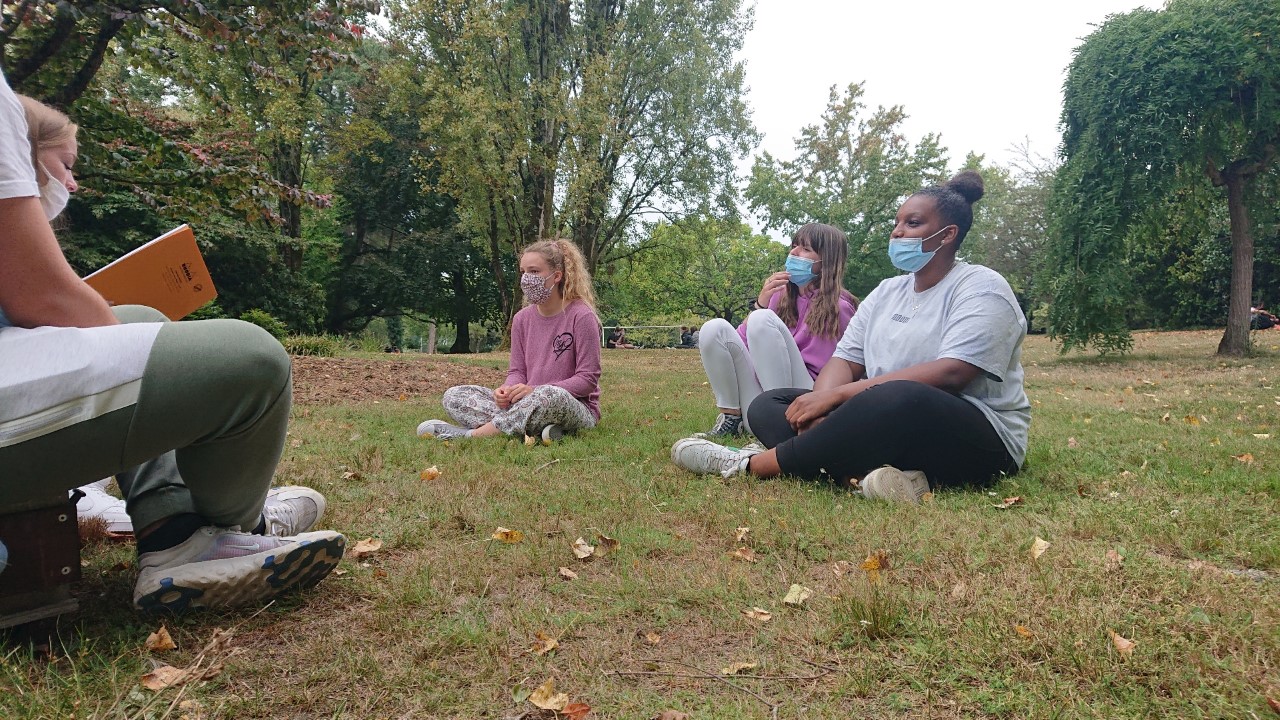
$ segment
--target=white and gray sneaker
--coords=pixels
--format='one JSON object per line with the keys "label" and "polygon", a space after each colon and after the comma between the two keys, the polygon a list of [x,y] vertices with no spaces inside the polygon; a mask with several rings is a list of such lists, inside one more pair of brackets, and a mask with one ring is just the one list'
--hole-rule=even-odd
{"label": "white and gray sneaker", "polygon": [[918,470],[903,471],[891,466],[886,466],[870,471],[859,483],[859,488],[865,498],[914,503],[919,503],[925,494],[931,490],[925,473]]}
{"label": "white and gray sneaker", "polygon": [[690,437],[678,441],[672,446],[671,453],[672,462],[683,469],[700,474],[719,474],[726,478],[745,473],[750,457],[763,451],[763,448],[751,447],[739,449],[720,445],[702,438]]}
{"label": "white and gray sneaker", "polygon": [[133,534],[132,520],[126,511],[126,502],[107,493],[105,489],[110,480],[108,478],[80,487],[79,491],[82,495],[77,502],[77,516],[81,521],[99,518],[105,522],[107,531],[114,534]]}
{"label": "white and gray sneaker", "polygon": [[565,434],[562,428],[556,424],[549,424],[542,429],[541,434],[541,438],[544,444],[549,444],[560,441]]}
{"label": "white and gray sneaker", "polygon": [[180,613],[195,609],[231,607],[248,603],[262,603],[294,589],[313,586],[337,566],[344,553],[345,539],[341,534],[330,531],[311,532],[291,537],[280,537],[243,533],[237,528],[209,527],[200,528],[189,539],[172,548],[138,555],[140,571],[134,590],[134,605],[142,611]]}
{"label": "white and gray sneaker", "polygon": [[736,437],[745,434],[742,416],[723,413],[719,413],[716,422],[711,429],[705,432],[695,433],[692,437],[699,438],[721,438]]}
{"label": "white and gray sneaker", "polygon": [[431,419],[421,422],[416,430],[419,437],[425,437],[430,436],[445,440],[449,439],[469,437],[468,430],[464,428],[436,419]]}
{"label": "white and gray sneaker", "polygon": [[262,513],[265,524],[264,534],[278,536],[293,536],[311,530],[324,514],[326,505],[323,495],[313,489],[301,486],[282,486],[269,489]]}

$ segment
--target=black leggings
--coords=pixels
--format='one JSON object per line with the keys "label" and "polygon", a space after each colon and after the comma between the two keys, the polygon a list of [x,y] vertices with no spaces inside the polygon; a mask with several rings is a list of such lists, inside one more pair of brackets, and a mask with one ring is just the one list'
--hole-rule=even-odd
{"label": "black leggings", "polygon": [[825,474],[838,480],[866,475],[872,469],[889,464],[901,470],[923,470],[934,487],[987,483],[1000,473],[1013,474],[1019,469],[983,412],[963,398],[925,384],[911,381],[891,381],[868,389],[834,409],[823,422],[798,436],[784,416],[788,407],[797,397],[811,391],[799,389],[779,389],[763,393],[750,404],[747,417],[753,432],[766,447],[777,449],[777,460],[784,474],[815,480]]}

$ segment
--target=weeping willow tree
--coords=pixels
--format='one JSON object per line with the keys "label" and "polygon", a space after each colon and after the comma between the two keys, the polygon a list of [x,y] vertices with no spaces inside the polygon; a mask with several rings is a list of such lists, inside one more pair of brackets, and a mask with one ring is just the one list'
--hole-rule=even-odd
{"label": "weeping willow tree", "polygon": [[1056,179],[1051,206],[1051,242],[1045,270],[1052,300],[1048,321],[1050,332],[1067,349],[1092,345],[1104,352],[1126,352],[1132,344],[1125,315],[1134,295],[1126,260],[1128,248],[1166,238],[1171,205],[1212,192],[1220,203],[1225,201],[1230,219],[1231,270],[1227,327],[1218,349],[1219,355],[1243,355],[1249,351],[1249,311],[1253,281],[1254,235],[1249,212],[1261,196],[1259,182],[1274,182],[1275,173],[1269,173],[1280,141],[1280,4],[1273,0],[1171,0],[1162,11],[1141,10],[1109,17],[1077,50],[1064,87],[1062,167]]}

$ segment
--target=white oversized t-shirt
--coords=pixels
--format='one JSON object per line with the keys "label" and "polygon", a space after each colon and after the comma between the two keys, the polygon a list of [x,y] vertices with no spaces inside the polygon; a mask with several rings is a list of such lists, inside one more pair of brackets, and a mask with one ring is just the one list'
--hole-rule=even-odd
{"label": "white oversized t-shirt", "polygon": [[1007,281],[996,272],[983,266],[959,262],[936,286],[918,294],[914,289],[914,275],[908,274],[883,280],[863,301],[833,355],[864,366],[868,379],[940,358],[957,359],[978,367],[982,372],[960,392],[961,397],[978,407],[991,423],[1013,459],[1021,467],[1027,451],[1030,405],[1024,390],[1020,348],[1026,333],[1026,320]]}
{"label": "white oversized t-shirt", "polygon": [[[30,329],[10,326],[0,309],[0,447],[12,445],[136,403],[144,369],[161,323],[148,323],[86,328],[42,327]],[[0,199],[38,196],[39,191],[31,158],[25,116],[17,98],[0,73]],[[8,229],[0,228],[0,244],[9,240]]]}

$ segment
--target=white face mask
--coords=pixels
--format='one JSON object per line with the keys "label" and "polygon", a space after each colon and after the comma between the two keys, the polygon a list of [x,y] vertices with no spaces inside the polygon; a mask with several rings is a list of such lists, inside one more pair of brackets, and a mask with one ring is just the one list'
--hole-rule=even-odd
{"label": "white face mask", "polygon": [[38,162],[37,166],[48,178],[40,189],[40,201],[45,213],[47,220],[51,221],[61,213],[69,201],[70,193],[62,182],[56,179],[43,164]]}

